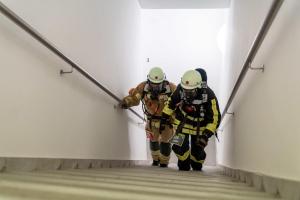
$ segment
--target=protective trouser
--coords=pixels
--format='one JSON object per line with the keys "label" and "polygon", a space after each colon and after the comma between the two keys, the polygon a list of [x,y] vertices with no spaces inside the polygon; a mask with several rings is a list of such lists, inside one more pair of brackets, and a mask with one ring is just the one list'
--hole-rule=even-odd
{"label": "protective trouser", "polygon": [[169,142],[173,135],[173,129],[167,126],[164,128],[166,129],[161,132],[161,134],[159,130],[160,122],[159,120],[151,120],[151,127],[150,125],[150,121],[147,121],[146,128],[145,127],[149,140],[150,138],[150,148],[153,161],[160,161],[160,164],[168,164],[170,159],[171,150],[171,146]]}
{"label": "protective trouser", "polygon": [[202,168],[202,166],[206,157],[206,154],[203,148],[200,147],[195,144],[197,137],[198,136],[192,135],[191,136],[191,145],[189,144],[190,136],[189,134],[179,133],[185,135],[184,141],[183,142],[181,146],[174,144],[172,145],[172,149],[176,155],[178,159],[178,166],[179,170],[189,171],[192,166],[193,171],[194,170],[199,170],[199,172]]}

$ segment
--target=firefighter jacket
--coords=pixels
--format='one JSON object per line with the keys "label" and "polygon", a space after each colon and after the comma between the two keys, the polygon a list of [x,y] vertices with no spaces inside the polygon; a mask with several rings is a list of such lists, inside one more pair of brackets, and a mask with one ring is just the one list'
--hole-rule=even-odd
{"label": "firefighter jacket", "polygon": [[192,102],[190,103],[185,102],[183,95],[183,91],[182,86],[178,85],[175,91],[169,98],[162,112],[170,116],[173,115],[175,119],[173,119],[173,124],[175,128],[179,128],[182,130],[176,130],[176,133],[180,133],[179,132],[193,135],[202,134],[204,130],[209,132],[211,134],[215,134],[216,130],[219,126],[221,117],[218,102],[216,97],[213,91],[209,87],[198,89],[196,96]]}
{"label": "firefighter jacket", "polygon": [[128,107],[140,105],[139,104],[141,100],[143,105],[143,110],[148,119],[154,119],[155,117],[159,119],[160,117],[166,101],[167,101],[170,95],[175,91],[176,87],[176,85],[167,81],[163,81],[162,88],[159,94],[154,96],[151,92],[150,85],[147,81],[143,81],[145,82],[140,83],[137,87],[131,90],[130,89],[129,95],[124,98],[123,101],[125,101]]}

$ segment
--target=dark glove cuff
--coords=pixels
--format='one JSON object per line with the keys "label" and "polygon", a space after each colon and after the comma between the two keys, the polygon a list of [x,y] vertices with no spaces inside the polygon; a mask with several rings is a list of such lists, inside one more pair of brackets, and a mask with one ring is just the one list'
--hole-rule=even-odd
{"label": "dark glove cuff", "polygon": [[200,139],[202,139],[207,142],[208,142],[208,137],[206,135],[202,135],[201,134]]}
{"label": "dark glove cuff", "polygon": [[166,120],[170,118],[170,115],[166,114],[167,113],[162,112],[161,118],[163,119],[167,119]]}
{"label": "dark glove cuff", "polygon": [[207,129],[206,128],[203,132],[203,135],[207,138],[207,142],[209,138],[215,134],[211,131]]}
{"label": "dark glove cuff", "polygon": [[208,142],[208,137],[207,139],[206,135],[202,135],[198,136],[196,143],[196,145],[200,146],[201,148],[205,148],[206,147]]}
{"label": "dark glove cuff", "polygon": [[127,101],[123,100],[119,103],[119,106],[123,109],[128,109],[129,107],[126,102]]}

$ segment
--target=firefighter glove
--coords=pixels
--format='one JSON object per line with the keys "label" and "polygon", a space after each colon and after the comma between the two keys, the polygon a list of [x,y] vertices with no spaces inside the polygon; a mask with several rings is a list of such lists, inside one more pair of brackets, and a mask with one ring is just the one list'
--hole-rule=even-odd
{"label": "firefighter glove", "polygon": [[200,135],[197,137],[196,144],[196,145],[204,149],[207,145],[208,139],[205,135]]}
{"label": "firefighter glove", "polygon": [[196,145],[197,145],[203,148],[203,149],[207,146],[208,140],[213,134],[210,130],[206,129],[205,129],[202,134],[203,135],[199,135],[197,138]]}
{"label": "firefighter glove", "polygon": [[119,103],[119,107],[123,109],[128,109],[129,107],[127,104],[125,100],[124,100]]}

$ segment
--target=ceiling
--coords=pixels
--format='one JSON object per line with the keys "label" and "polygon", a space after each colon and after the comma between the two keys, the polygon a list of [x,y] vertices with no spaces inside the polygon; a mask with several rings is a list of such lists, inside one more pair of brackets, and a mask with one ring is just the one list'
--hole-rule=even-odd
{"label": "ceiling", "polygon": [[141,8],[146,9],[204,9],[223,8],[228,8],[230,5],[230,0],[139,0],[139,2],[141,6]]}

